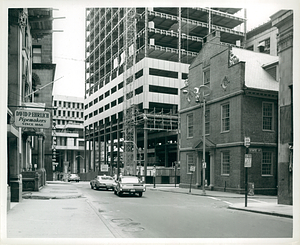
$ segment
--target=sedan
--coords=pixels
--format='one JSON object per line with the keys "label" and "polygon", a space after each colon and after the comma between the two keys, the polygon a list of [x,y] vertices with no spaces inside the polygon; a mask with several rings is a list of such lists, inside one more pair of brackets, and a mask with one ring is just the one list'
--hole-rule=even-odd
{"label": "sedan", "polygon": [[90,182],[91,189],[98,189],[103,188],[107,190],[111,189],[112,191],[114,188],[115,182],[113,178],[110,176],[102,175],[104,176],[97,176],[93,179]]}
{"label": "sedan", "polygon": [[68,177],[68,182],[73,181],[79,182],[80,180],[80,176],[79,178],[78,174],[69,174]]}
{"label": "sedan", "polygon": [[146,186],[138,177],[134,176],[121,176],[117,181],[114,189],[114,193],[120,196],[124,193],[133,194],[138,194],[140,198],[146,190]]}

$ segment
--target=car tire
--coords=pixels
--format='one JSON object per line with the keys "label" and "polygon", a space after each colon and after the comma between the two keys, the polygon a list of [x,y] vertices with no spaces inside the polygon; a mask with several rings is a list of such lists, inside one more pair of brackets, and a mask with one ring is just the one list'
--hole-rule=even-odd
{"label": "car tire", "polygon": [[115,189],[114,192],[115,196],[117,193],[117,191]]}
{"label": "car tire", "polygon": [[139,194],[138,192],[139,197],[142,197],[143,193],[144,192],[140,192]]}

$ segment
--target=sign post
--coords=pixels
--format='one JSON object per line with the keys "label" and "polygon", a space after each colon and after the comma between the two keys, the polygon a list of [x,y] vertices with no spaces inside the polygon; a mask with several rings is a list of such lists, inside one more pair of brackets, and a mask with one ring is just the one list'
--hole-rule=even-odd
{"label": "sign post", "polygon": [[250,142],[250,137],[245,137],[244,140],[244,145],[246,148],[245,160],[244,164],[245,170],[245,207],[247,207],[247,202],[248,186],[248,168],[251,167],[252,161],[252,155],[247,153],[249,153],[249,148],[251,141]]}
{"label": "sign post", "polygon": [[191,176],[190,180],[190,184],[189,193],[191,193],[192,178],[193,174],[195,171],[195,165],[191,165],[190,168],[190,173],[189,173]]}

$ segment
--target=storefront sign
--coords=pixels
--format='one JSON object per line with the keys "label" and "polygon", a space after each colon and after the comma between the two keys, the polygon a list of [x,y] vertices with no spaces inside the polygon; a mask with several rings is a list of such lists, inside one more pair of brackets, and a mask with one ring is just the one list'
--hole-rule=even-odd
{"label": "storefront sign", "polygon": [[29,110],[16,110],[15,113],[15,124],[17,127],[36,128],[50,128],[51,120],[50,112],[43,111]]}

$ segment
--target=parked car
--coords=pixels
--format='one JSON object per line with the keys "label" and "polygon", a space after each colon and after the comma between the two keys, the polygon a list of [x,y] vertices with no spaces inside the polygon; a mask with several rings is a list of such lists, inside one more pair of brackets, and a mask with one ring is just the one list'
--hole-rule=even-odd
{"label": "parked car", "polygon": [[138,177],[134,176],[120,176],[116,182],[116,184],[114,190],[114,194],[120,196],[125,193],[132,194],[138,194],[140,198],[146,190],[146,186]]}
{"label": "parked car", "polygon": [[90,182],[91,189],[96,189],[105,188],[106,190],[110,190],[108,189],[114,190],[115,180],[110,176],[103,175],[101,176],[97,176],[93,179]]}
{"label": "parked car", "polygon": [[79,178],[78,174],[69,174],[68,177],[68,182],[73,181],[79,182],[80,180],[80,176]]}

